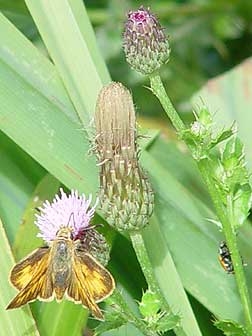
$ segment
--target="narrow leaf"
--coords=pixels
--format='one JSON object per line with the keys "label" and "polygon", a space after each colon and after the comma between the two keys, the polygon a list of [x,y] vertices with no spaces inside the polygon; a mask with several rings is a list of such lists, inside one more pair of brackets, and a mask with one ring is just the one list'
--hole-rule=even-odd
{"label": "narrow leaf", "polygon": [[27,7],[30,11],[51,56],[61,76],[73,102],[84,125],[88,126],[93,115],[96,99],[99,91],[103,85],[109,81],[109,75],[101,59],[95,42],[95,38],[83,4],[81,0],[56,0],[52,1],[48,0],[26,0]]}
{"label": "narrow leaf", "polygon": [[224,335],[229,336],[247,336],[247,333],[244,327],[241,325],[231,320],[216,320],[214,323],[215,326],[222,331],[223,331]]}
{"label": "narrow leaf", "polygon": [[17,293],[17,292],[12,286],[9,281],[9,275],[10,271],[14,264],[13,257],[11,251],[1,220],[0,221],[0,238],[1,242],[0,247],[0,263],[1,267],[0,288],[1,295],[0,296],[0,304],[1,326],[1,335],[9,335],[22,336],[27,334],[32,335],[39,335],[35,322],[30,311],[29,307],[26,307],[19,309],[10,310],[6,311],[6,307],[10,301]]}
{"label": "narrow leaf", "polygon": [[17,233],[13,246],[13,251],[15,256],[18,260],[30,253],[36,248],[42,245],[43,241],[39,238],[37,238],[38,228],[34,223],[35,219],[35,213],[39,213],[36,209],[42,205],[45,200],[51,201],[58,190],[61,183],[51,175],[47,174],[40,182],[37,186],[32,195],[30,200],[27,205],[24,213],[22,217],[22,221]]}

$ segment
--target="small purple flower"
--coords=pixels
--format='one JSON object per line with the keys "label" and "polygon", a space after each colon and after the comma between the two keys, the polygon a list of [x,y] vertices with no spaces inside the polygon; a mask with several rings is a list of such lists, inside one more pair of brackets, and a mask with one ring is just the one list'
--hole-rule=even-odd
{"label": "small purple flower", "polygon": [[44,241],[48,243],[56,238],[57,233],[60,228],[67,227],[72,228],[73,239],[76,239],[81,232],[90,225],[90,221],[95,213],[95,209],[97,204],[98,199],[94,206],[90,207],[92,198],[91,194],[87,200],[84,194],[79,196],[78,192],[73,189],[68,196],[61,188],[60,190],[61,196],[56,195],[52,202],[46,201],[44,202],[42,207],[39,208],[42,214],[36,214],[37,219],[36,219],[35,223],[38,227],[40,231],[37,236],[43,238]]}

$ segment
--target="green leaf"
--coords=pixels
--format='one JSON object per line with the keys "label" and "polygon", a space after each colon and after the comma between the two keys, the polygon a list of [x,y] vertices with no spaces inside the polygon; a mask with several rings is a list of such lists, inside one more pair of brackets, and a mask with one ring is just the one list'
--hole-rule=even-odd
{"label": "green leaf", "polygon": [[252,202],[252,192],[250,184],[246,183],[248,184],[241,185],[234,196],[233,204],[233,208],[235,221],[238,225],[238,226],[242,226],[247,218],[249,214],[251,208]]}
{"label": "green leaf", "polygon": [[49,174],[47,174],[39,183],[33,193],[30,200],[27,204],[24,212],[22,218],[22,222],[17,232],[13,246],[13,251],[15,256],[18,260],[30,253],[36,248],[44,244],[41,238],[37,238],[38,228],[34,223],[35,219],[36,208],[41,206],[45,200],[51,201],[54,197],[58,190],[60,185],[59,181]]}
{"label": "green leaf", "polygon": [[[158,218],[158,211],[154,210],[154,214],[151,219],[149,225],[144,229],[143,235],[145,243],[154,271],[156,277],[163,294],[170,306],[173,314],[181,314],[181,326],[186,334],[192,332],[200,334],[200,331],[194,319],[189,319],[188,317],[192,316],[193,312],[183,287],[180,277],[176,268],[169,249],[167,245],[160,227],[161,221],[159,222],[160,218]],[[148,154],[144,153],[144,158],[146,158]],[[160,259],[162,262],[160,265]],[[158,243],[158,249],[157,246],[157,241]]]}
{"label": "green leaf", "polygon": [[82,1],[70,0],[56,0],[52,1],[44,0],[26,0],[27,6],[36,24],[50,54],[57,68],[77,111],[80,118],[85,126],[88,126],[93,115],[97,96],[103,84],[108,83],[110,79],[108,72],[97,48],[94,33],[83,4]]}
{"label": "green leaf", "polygon": [[175,316],[171,314],[164,314],[164,315],[160,317],[156,323],[155,330],[160,333],[164,333],[177,327],[178,326],[180,321],[180,317],[179,316]]}
{"label": "green leaf", "polygon": [[45,171],[41,167],[21,149],[14,144],[7,136],[0,132],[0,155],[1,159],[0,176],[0,211],[3,223],[5,227],[6,233],[11,244],[14,240],[17,229],[20,223],[22,214],[29,199],[30,195],[39,179],[41,179]]}
{"label": "green leaf", "polygon": [[[174,328],[178,327],[181,319],[178,315],[175,315],[170,312],[165,312],[161,311],[162,304],[159,299],[157,295],[149,290],[147,290],[143,295],[140,303],[139,304],[139,309],[150,329],[154,332],[163,333],[169,330],[176,329]],[[173,276],[173,274],[170,275]]]}
{"label": "green leaf", "polygon": [[222,131],[218,133],[218,134],[215,138],[211,140],[210,147],[210,149],[214,147],[224,141],[230,138],[234,133],[234,130],[232,125],[230,128]]}
{"label": "green leaf", "polygon": [[244,327],[241,325],[231,320],[216,320],[214,323],[215,326],[219,329],[224,332],[224,335],[231,336],[247,336],[247,333]]}
{"label": "green leaf", "polygon": [[80,336],[87,322],[88,312],[82,305],[67,301],[64,301],[60,303],[54,302],[45,303],[36,302],[32,304],[32,308],[37,323],[42,336],[61,336],[65,334],[68,334],[72,336]]}
{"label": "green leaf", "polygon": [[204,125],[207,129],[211,127],[213,123],[213,119],[211,114],[206,106],[202,106],[198,114],[198,119],[200,123]]}
{"label": "green leaf", "polygon": [[[71,188],[77,188],[89,193],[98,189],[98,176],[94,158],[88,155],[89,144],[81,130],[74,110],[52,64],[45,58],[21,35],[15,29],[4,17],[0,14],[0,38],[1,42],[0,49],[0,80],[1,102],[0,115],[2,119],[1,128],[4,132],[59,180]],[[22,55],[17,59],[15,55]],[[2,34],[3,30],[7,34]]]}
{"label": "green leaf", "polygon": [[143,316],[148,318],[149,317],[156,315],[161,308],[161,303],[157,295],[149,290],[148,290],[143,294],[141,302],[139,304],[139,309],[141,313]]}
{"label": "green leaf", "polygon": [[96,336],[100,335],[105,332],[113,329],[117,329],[127,323],[127,319],[124,319],[121,313],[114,311],[110,311],[105,314],[105,321],[99,324],[95,329],[95,334]]}
{"label": "green leaf", "polygon": [[125,325],[124,325],[118,329],[116,329],[109,331],[103,332],[102,336],[138,336],[145,336],[135,327],[132,324],[128,323]]}
{"label": "green leaf", "polygon": [[25,307],[21,309],[17,309],[5,311],[6,307],[10,301],[17,293],[8,280],[10,271],[14,264],[14,262],[10,247],[1,221],[0,219],[0,238],[1,242],[0,247],[0,262],[1,266],[0,289],[1,293],[0,300],[1,327],[1,333],[4,335],[10,335],[21,336],[26,334],[33,335],[39,335],[35,322],[30,311],[29,307]]}
{"label": "green leaf", "polygon": [[220,127],[228,125],[235,120],[238,127],[239,136],[243,144],[244,144],[246,156],[250,167],[252,166],[252,150],[251,146],[252,138],[252,134],[250,126],[252,122],[251,107],[252,101],[252,97],[251,93],[252,89],[252,82],[250,76],[252,65],[252,58],[249,58],[242,63],[226,73],[211,80],[198,92],[192,97],[192,101],[193,105],[197,105],[201,101],[205,102],[212,112],[218,111],[215,114],[215,123]]}

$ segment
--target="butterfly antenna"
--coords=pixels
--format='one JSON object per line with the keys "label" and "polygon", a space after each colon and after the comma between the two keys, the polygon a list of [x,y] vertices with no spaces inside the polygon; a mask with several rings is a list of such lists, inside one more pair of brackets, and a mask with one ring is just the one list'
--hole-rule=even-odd
{"label": "butterfly antenna", "polygon": [[86,231],[94,229],[98,227],[102,227],[105,225],[101,223],[99,224],[97,224],[90,226],[84,228],[83,231]]}
{"label": "butterfly antenna", "polygon": [[74,214],[72,211],[69,217],[69,219],[67,225],[67,227],[70,223],[72,217],[73,221],[73,222],[75,226]]}

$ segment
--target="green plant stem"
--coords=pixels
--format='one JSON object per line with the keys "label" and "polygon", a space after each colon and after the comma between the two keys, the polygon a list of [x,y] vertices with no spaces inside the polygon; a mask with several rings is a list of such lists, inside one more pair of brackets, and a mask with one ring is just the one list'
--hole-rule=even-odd
{"label": "green plant stem", "polygon": [[[207,159],[204,159],[196,162],[214,204],[218,218],[222,224],[224,234],[231,253],[231,256],[234,267],[236,280],[244,312],[246,327],[250,336],[252,336],[252,309],[244,272],[242,262],[238,248],[235,231],[231,228],[235,227],[233,212],[232,200],[228,200],[227,209],[223,205],[218,190],[212,180],[209,173],[209,163]],[[151,88],[154,95],[156,95],[176,130],[180,133],[185,129],[185,126],[171,102],[166,92],[160,77],[157,73],[150,77]]]}
{"label": "green plant stem", "polygon": [[205,159],[198,162],[198,166],[201,173],[207,186],[216,210],[219,219],[222,224],[223,229],[229,250],[231,251],[231,256],[236,278],[237,284],[243,307],[246,325],[249,335],[252,335],[252,314],[251,303],[245,277],[242,260],[238,248],[237,241],[237,237],[234,229],[233,229],[236,225],[234,221],[233,209],[233,205],[231,196],[228,197],[227,202],[227,207],[226,209],[220,201],[219,202],[220,196],[218,195],[218,191],[209,175],[209,165],[207,159]]}
{"label": "green plant stem", "polygon": [[140,231],[135,231],[130,233],[130,236],[132,243],[134,249],[141,267],[150,290],[158,295],[164,309],[168,311],[170,310],[170,308],[163,296],[160,289],[153,272],[152,267],[144,242],[142,235]]}
{"label": "green plant stem", "polygon": [[135,316],[129,308],[127,304],[119,290],[116,287],[113,294],[108,300],[107,298],[107,302],[115,304],[120,308],[122,317],[126,319],[127,321],[131,323],[145,335],[148,336],[154,336],[158,335],[154,332],[149,330],[147,325],[139,318]]}
{"label": "green plant stem", "polygon": [[[130,233],[130,235],[131,241],[141,267],[148,285],[148,288],[157,295],[161,303],[163,310],[168,312],[171,311],[170,307],[166,301],[161,291],[157,281],[154,274],[151,262],[150,261],[148,253],[146,249],[143,237],[141,231],[134,231]],[[182,336],[186,335],[182,328],[183,327],[178,326],[174,330],[177,336]]]}
{"label": "green plant stem", "polygon": [[172,123],[176,130],[180,132],[184,130],[185,126],[174,107],[167,94],[164,87],[160,77],[158,74],[157,74],[150,76],[151,89],[154,94],[159,100],[164,109]]}

